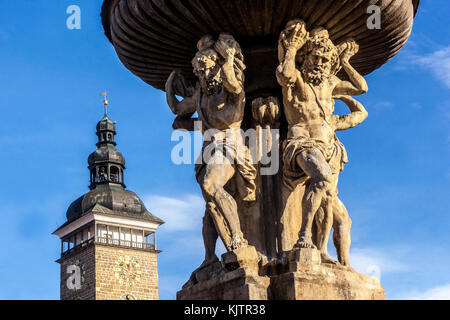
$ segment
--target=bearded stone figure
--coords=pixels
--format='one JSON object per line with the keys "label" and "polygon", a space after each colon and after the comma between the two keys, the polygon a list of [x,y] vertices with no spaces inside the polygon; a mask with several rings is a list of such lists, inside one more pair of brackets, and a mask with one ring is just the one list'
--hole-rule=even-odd
{"label": "bearded stone figure", "polygon": [[[345,147],[338,139],[336,132],[356,127],[368,117],[367,110],[353,97],[366,93],[369,87],[363,77],[378,69],[398,53],[410,37],[420,0],[342,0],[236,1],[214,0],[188,1],[162,0],[103,0],[102,21],[105,33],[125,67],[151,86],[166,92],[168,105],[176,117],[173,123],[174,130],[201,131],[203,138],[202,153],[195,163],[196,178],[206,203],[202,229],[205,257],[177,294],[178,300],[313,300],[318,299],[359,300],[385,299],[385,292],[378,279],[357,272],[351,268],[349,253],[351,242],[350,231],[352,223],[346,208],[338,195],[339,175],[348,161]],[[336,262],[326,250],[331,235],[337,252]],[[343,103],[350,110],[344,115],[335,115],[335,103]],[[216,255],[216,247],[219,236],[227,251],[220,256]],[[175,148],[184,153],[189,146],[184,140]]]}
{"label": "bearded stone figure", "polygon": [[[288,136],[284,143],[283,160],[283,181],[292,190],[299,184],[304,183],[306,187],[302,202],[302,222],[298,240],[293,249],[311,248],[320,250],[322,262],[335,263],[327,252],[328,239],[332,226],[334,230],[333,239],[336,247],[340,264],[349,268],[350,229],[351,221],[344,206],[337,196],[338,175],[348,161],[345,148],[336,136],[335,131],[349,129],[361,123],[368,115],[363,106],[350,96],[364,94],[368,89],[366,81],[349,63],[349,59],[358,52],[358,45],[352,40],[347,40],[336,47],[330,39],[326,29],[317,28],[308,33],[305,23],[300,20],[293,20],[288,23],[279,40],[279,56],[280,64],[276,72],[278,81],[282,88],[284,109],[288,125]],[[349,106],[351,113],[343,116],[334,115],[334,99],[340,99]],[[342,67],[350,80],[341,80],[336,75]]]}
{"label": "bearded stone figure", "polygon": [[[248,148],[244,144],[241,132],[241,124],[243,120],[245,103],[244,80],[244,73],[245,67],[240,46],[230,34],[221,34],[216,42],[211,36],[205,36],[199,41],[197,46],[199,50],[192,61],[194,74],[199,78],[195,88],[188,88],[179,72],[173,71],[166,84],[167,102],[174,114],[178,116],[174,123],[173,129],[196,130],[196,120],[201,127],[204,140],[203,149],[200,157],[196,162],[196,176],[206,202],[206,210],[203,222],[203,237],[205,248],[205,260],[198,270],[203,269],[219,261],[215,253],[216,242],[219,235],[227,250],[232,251],[243,247],[247,247],[248,243],[241,230],[237,204],[233,196],[240,196],[242,200],[251,204],[256,200],[255,187],[256,170],[251,160]],[[232,195],[225,186],[233,179],[239,180],[236,184],[238,189],[237,195]],[[184,97],[183,101],[178,101],[176,94]],[[191,118],[196,111],[198,115],[198,119]]]}

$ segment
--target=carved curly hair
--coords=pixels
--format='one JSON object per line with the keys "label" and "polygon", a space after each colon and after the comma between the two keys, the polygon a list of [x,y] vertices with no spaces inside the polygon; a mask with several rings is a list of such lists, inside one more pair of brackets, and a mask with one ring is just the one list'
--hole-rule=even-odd
{"label": "carved curly hair", "polygon": [[341,67],[339,51],[338,47],[336,47],[329,37],[329,32],[324,28],[320,27],[312,30],[305,44],[299,52],[296,59],[299,66],[303,66],[305,59],[305,57],[312,53],[316,48],[324,52],[332,52],[332,58],[331,62],[332,66],[331,74],[337,74]]}
{"label": "carved curly hair", "polygon": [[[213,60],[218,62],[221,67],[224,63],[223,58],[218,54],[214,48],[216,42],[211,35],[206,35],[199,40],[197,44],[198,51],[192,61],[192,64],[195,70],[196,65],[203,57],[207,56]],[[218,41],[233,42],[236,52],[234,59],[234,69],[237,79],[243,87],[245,80],[244,70],[247,68],[244,63],[244,57],[240,46],[233,36],[231,34],[223,33],[219,35]]]}

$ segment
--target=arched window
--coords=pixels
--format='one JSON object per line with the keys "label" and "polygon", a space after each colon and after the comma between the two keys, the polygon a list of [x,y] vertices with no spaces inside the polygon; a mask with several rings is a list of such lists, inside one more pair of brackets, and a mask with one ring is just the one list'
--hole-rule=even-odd
{"label": "arched window", "polygon": [[115,166],[111,166],[110,171],[110,181],[115,183],[119,183],[119,172],[120,172],[119,168]]}
{"label": "arched window", "polygon": [[99,172],[97,178],[97,182],[103,182],[108,181],[108,177],[107,168],[105,166],[101,166],[99,169]]}
{"label": "arched window", "polygon": [[90,177],[90,181],[92,185],[95,181],[96,183],[95,170],[96,169],[92,169],[91,172]]}

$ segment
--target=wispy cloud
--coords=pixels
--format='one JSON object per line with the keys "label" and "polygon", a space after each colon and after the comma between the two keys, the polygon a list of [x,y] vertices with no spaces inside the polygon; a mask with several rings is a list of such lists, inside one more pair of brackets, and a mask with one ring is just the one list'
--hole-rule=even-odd
{"label": "wispy cloud", "polygon": [[447,285],[438,286],[427,290],[423,292],[415,291],[410,292],[406,294],[402,297],[402,299],[409,300],[450,300],[450,284],[445,284]]}
{"label": "wispy cloud", "polygon": [[351,250],[350,258],[353,268],[362,273],[381,279],[382,276],[389,273],[405,271],[409,269],[407,265],[398,260],[394,256],[394,254],[386,253],[387,251],[381,248],[355,248]]}
{"label": "wispy cloud", "polygon": [[380,102],[375,102],[372,106],[373,109],[380,110],[392,109],[394,107],[394,103],[390,101],[378,101]]}
{"label": "wispy cloud", "polygon": [[164,226],[165,231],[192,231],[200,228],[205,209],[205,205],[204,201],[200,196],[194,195],[183,195],[178,198],[174,198],[156,195],[148,195],[143,198],[143,200],[149,210],[162,219],[167,223]]}
{"label": "wispy cloud", "polygon": [[450,46],[447,47],[439,50],[435,52],[428,55],[422,56],[416,56],[415,59],[418,64],[422,66],[431,70],[436,77],[440,80],[450,89]]}

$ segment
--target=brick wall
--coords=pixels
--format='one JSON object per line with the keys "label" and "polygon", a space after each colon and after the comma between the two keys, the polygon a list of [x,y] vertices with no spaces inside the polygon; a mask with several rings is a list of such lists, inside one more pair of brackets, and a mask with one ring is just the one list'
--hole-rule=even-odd
{"label": "brick wall", "polygon": [[[95,246],[92,244],[72,254],[66,258],[61,259],[61,278],[60,300],[95,300]],[[82,279],[81,284],[81,289],[77,290],[70,290],[67,283],[71,274],[67,273],[70,265],[76,265],[80,267]]]}
{"label": "brick wall", "polygon": [[[116,300],[121,299],[126,295],[130,295],[138,300],[158,300],[158,294],[157,253],[129,249],[119,248],[111,246],[96,245],[95,255],[96,261],[96,268],[95,272],[96,278],[96,298],[99,300]],[[129,266],[128,274],[132,273],[132,275],[127,277],[121,270],[125,269]]]}
{"label": "brick wall", "polygon": [[[111,246],[99,244],[91,244],[85,248],[61,259],[61,300],[73,300],[77,299],[84,300],[119,300],[125,297],[140,300],[158,300],[158,292],[157,254],[153,252]],[[67,285],[67,281],[71,274],[67,274],[67,268],[71,265],[79,265],[82,271],[82,278],[81,289],[77,290],[70,290]]]}

